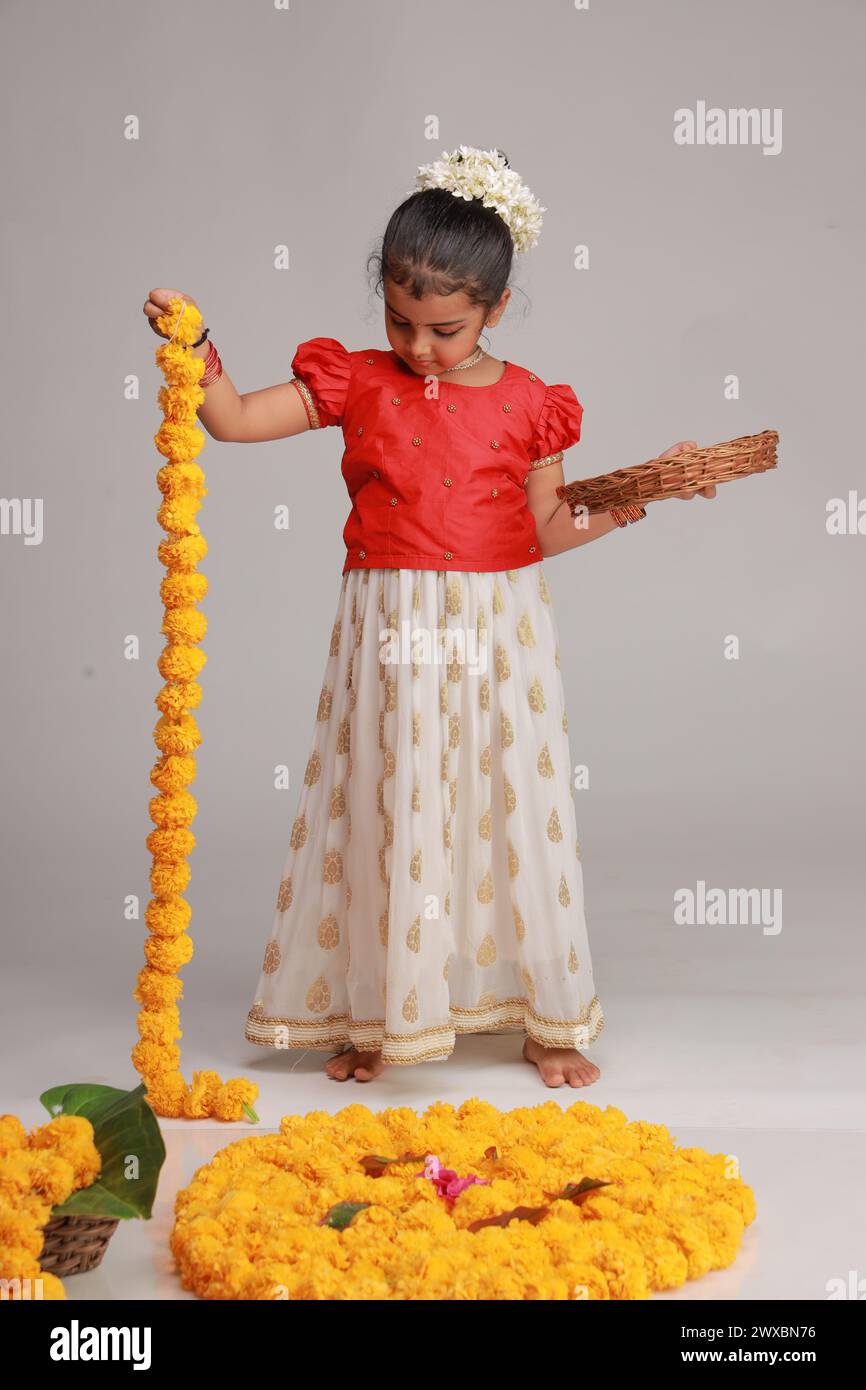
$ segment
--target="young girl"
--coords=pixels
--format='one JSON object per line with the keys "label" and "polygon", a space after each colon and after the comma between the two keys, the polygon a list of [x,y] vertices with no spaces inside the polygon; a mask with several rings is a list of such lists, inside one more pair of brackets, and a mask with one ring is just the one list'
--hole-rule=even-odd
{"label": "young girl", "polygon": [[[574,520],[554,492],[563,481],[562,452],[580,438],[582,406],[568,385],[548,385],[524,367],[494,358],[478,345],[481,329],[497,325],[508,302],[513,255],[535,245],[543,211],[500,153],[463,147],[418,171],[417,189],[393,212],[376,263],[390,348],[348,349],[332,337],[315,337],[298,345],[289,382],[239,396],[205,335],[192,350],[206,359],[200,420],[221,441],[273,440],[328,426],[341,426],[345,445],[341,468],[353,507],[343,532],[347,554],[306,769],[246,1037],[259,1045],[339,1051],[325,1065],[331,1078],[369,1081],[387,1066],[448,1058],[459,1032],[524,1033],[523,1054],[549,1086],[591,1084],[600,1070],[578,1050],[597,1040],[604,1023],[589,952],[556,621],[541,561],[646,516],[642,506]],[[153,290],[143,310],[152,322],[177,291]],[[695,444],[673,445],[667,457]]]}

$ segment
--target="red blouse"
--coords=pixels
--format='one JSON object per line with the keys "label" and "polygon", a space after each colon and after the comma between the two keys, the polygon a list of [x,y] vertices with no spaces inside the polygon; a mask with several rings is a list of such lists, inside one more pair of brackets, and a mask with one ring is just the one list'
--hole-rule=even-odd
{"label": "red blouse", "polygon": [[348,551],[344,569],[369,567],[499,571],[536,563],[541,559],[534,517],[527,504],[525,487],[530,471],[562,460],[562,451],[579,440],[583,409],[570,385],[547,385],[534,374],[509,361],[501,381],[481,388],[417,375],[391,350],[372,349],[349,351],[334,338],[317,337],[300,344],[292,360],[292,381],[303,398],[312,428],[341,424],[345,443],[341,469],[353,507],[342,534]]}

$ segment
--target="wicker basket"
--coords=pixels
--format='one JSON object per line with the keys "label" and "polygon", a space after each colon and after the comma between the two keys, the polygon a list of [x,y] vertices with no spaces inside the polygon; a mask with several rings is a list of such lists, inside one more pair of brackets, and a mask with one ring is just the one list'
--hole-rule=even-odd
{"label": "wicker basket", "polygon": [[590,514],[607,511],[618,506],[664,499],[690,489],[695,490],[730,481],[775,467],[777,462],[778,432],[770,430],[755,435],[747,436],[704,448],[691,450],[669,459],[657,458],[645,463],[617,470],[610,473],[561,485],[556,490],[558,496],[566,501],[574,516],[578,507],[586,507]]}
{"label": "wicker basket", "polygon": [[100,1264],[110,1239],[119,1223],[118,1219],[83,1216],[59,1216],[51,1218],[44,1228],[44,1243],[43,1250],[39,1257],[41,1268],[61,1278],[91,1270]]}

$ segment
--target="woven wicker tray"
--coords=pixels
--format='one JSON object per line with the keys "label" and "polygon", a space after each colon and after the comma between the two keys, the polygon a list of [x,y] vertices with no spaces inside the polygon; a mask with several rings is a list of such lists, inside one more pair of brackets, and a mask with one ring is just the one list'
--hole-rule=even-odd
{"label": "woven wicker tray", "polygon": [[772,429],[761,433],[682,453],[671,459],[655,458],[645,463],[617,470],[610,473],[561,485],[556,490],[558,496],[567,502],[574,516],[578,507],[586,507],[590,514],[606,511],[614,507],[668,498],[688,489],[697,489],[730,481],[776,467],[777,460],[778,433]]}

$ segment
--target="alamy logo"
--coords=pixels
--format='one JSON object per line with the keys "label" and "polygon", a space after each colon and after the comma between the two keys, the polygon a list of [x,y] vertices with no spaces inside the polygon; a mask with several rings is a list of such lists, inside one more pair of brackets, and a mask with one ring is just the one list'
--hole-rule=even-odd
{"label": "alamy logo", "polygon": [[776,155],[782,151],[782,108],[734,108],[726,110],[718,107],[707,107],[706,101],[698,100],[694,111],[689,108],[678,108],[674,113],[673,141],[680,145],[761,145],[763,155]]}
{"label": "alamy logo", "polygon": [[674,922],[679,925],[762,925],[764,935],[776,935],[782,930],[782,889],[707,889],[705,881],[699,879],[695,889],[680,888],[674,892]]}
{"label": "alamy logo", "polygon": [[43,537],[42,521],[43,515],[43,498],[8,498],[2,497],[0,501],[0,535],[23,535],[25,545],[41,544]]}
{"label": "alamy logo", "polygon": [[77,1319],[73,1319],[68,1327],[60,1326],[52,1329],[49,1355],[53,1361],[132,1361],[134,1370],[149,1369],[151,1364],[151,1328],[147,1326],[141,1327],[111,1327],[81,1326]]}

